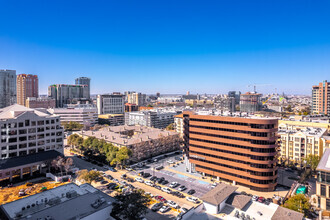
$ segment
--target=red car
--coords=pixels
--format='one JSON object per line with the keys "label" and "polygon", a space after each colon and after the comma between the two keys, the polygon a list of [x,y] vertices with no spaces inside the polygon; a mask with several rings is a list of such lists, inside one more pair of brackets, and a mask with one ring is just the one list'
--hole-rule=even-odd
{"label": "red car", "polygon": [[265,198],[263,197],[259,197],[257,201],[261,203],[264,203],[265,202]]}
{"label": "red car", "polygon": [[165,203],[167,202],[167,200],[161,196],[157,196],[154,198],[158,201]]}

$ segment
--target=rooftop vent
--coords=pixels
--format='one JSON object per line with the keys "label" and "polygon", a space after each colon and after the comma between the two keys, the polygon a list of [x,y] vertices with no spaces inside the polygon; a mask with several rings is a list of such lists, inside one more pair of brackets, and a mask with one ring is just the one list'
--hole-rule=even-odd
{"label": "rooftop vent", "polygon": [[76,191],[72,190],[66,193],[66,195],[67,198],[73,198],[77,196],[78,195]]}

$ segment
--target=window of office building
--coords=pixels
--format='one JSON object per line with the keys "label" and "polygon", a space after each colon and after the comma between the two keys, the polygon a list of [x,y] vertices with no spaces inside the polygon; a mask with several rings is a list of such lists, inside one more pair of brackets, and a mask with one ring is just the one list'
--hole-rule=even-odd
{"label": "window of office building", "polygon": [[321,184],[321,196],[326,196],[326,186]]}
{"label": "window of office building", "polygon": [[330,199],[326,199],[326,210],[329,210],[330,208]]}

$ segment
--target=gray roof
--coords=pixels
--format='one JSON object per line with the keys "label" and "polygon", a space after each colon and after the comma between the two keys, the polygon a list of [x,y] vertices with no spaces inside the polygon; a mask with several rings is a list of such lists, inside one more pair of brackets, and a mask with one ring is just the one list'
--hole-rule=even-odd
{"label": "gray roof", "polygon": [[326,148],[326,150],[325,150],[321,159],[318,165],[316,170],[321,171],[330,172],[330,148]]}
{"label": "gray roof", "polygon": [[14,157],[0,160],[0,170],[2,170],[16,167],[25,165],[44,161],[54,159],[58,156],[59,156],[63,155],[59,152],[55,150],[48,150],[50,151],[39,152],[34,154],[30,154],[25,156]]}
{"label": "gray roof", "polygon": [[233,186],[222,183],[211,190],[200,199],[207,203],[214,205],[218,205],[224,201],[226,199],[234,192],[239,188],[234,186]]}
{"label": "gray roof", "polygon": [[279,206],[272,217],[271,220],[302,220],[304,216],[303,214],[286,208]]}
{"label": "gray roof", "polygon": [[242,210],[251,200],[251,197],[246,195],[242,195],[238,193],[232,193],[226,201],[227,204],[234,206],[234,207]]}
{"label": "gray roof", "polygon": [[[79,186],[73,183],[68,183],[70,184],[63,185],[47,191],[30,196],[24,198],[13,202],[2,205],[1,209],[8,219],[16,219],[17,214],[21,212],[21,216],[19,219],[23,220],[30,219],[44,219],[48,216],[55,220],[67,220],[79,218],[79,219],[83,218],[112,205],[115,200],[111,197],[88,184],[84,184]],[[96,208],[90,205],[99,199],[102,199],[106,201]],[[26,207],[28,205],[35,204],[39,201],[38,205],[26,209],[22,213],[22,207]],[[76,191],[75,195],[69,198],[65,195],[74,191]],[[57,202],[50,203],[52,198],[57,198]],[[40,202],[44,198],[48,198],[48,202]],[[61,195],[64,194],[64,197]]]}
{"label": "gray roof", "polygon": [[58,116],[53,116],[42,112],[34,109],[28,108],[24,106],[17,104],[16,104],[0,109],[0,119],[12,119],[16,118],[26,112],[31,112],[41,117],[49,117],[49,118],[53,117],[57,117]]}

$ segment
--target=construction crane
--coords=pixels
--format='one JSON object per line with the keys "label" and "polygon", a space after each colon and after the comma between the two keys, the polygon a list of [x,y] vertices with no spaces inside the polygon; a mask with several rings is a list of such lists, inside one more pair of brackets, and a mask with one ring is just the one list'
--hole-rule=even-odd
{"label": "construction crane", "polygon": [[256,92],[256,86],[259,86],[257,87],[262,86],[271,86],[271,84],[252,84],[248,85],[248,87],[252,87],[253,85],[254,90],[253,90],[255,94]]}

